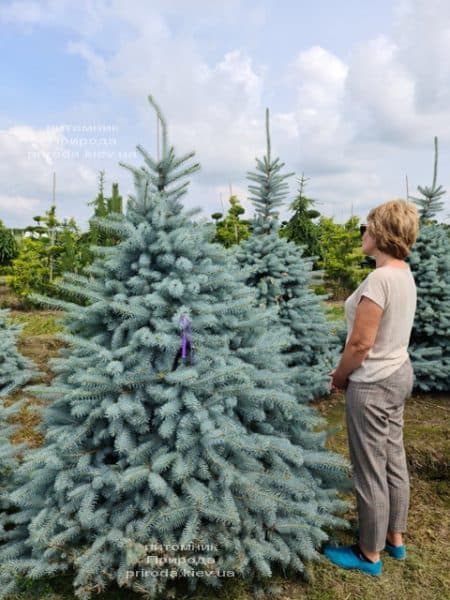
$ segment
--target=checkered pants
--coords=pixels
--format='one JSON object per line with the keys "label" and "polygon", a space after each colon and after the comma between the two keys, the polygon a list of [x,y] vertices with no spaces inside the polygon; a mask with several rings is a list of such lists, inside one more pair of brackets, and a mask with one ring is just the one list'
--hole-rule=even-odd
{"label": "checkered pants", "polygon": [[349,382],[345,396],[345,407],[349,449],[356,495],[360,534],[359,539],[362,546],[369,551],[377,552],[384,549],[387,531],[406,532],[410,493],[408,469],[403,441],[403,412],[405,400],[411,396],[414,374],[409,358],[401,367],[385,379],[371,383]]}

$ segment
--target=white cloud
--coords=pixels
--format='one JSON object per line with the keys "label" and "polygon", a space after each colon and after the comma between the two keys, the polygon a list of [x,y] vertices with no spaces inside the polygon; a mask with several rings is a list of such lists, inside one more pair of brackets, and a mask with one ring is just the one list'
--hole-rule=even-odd
{"label": "white cloud", "polygon": [[416,83],[415,92],[415,104],[419,116],[433,113],[438,117],[444,111],[448,113],[450,96],[450,63],[445,58],[450,54],[450,3],[446,0],[410,0],[400,4],[394,31],[394,38],[397,42],[398,50],[397,60],[404,65]]}
{"label": "white cloud", "polygon": [[52,155],[58,147],[62,132],[57,128],[35,129],[28,126],[17,126],[0,131],[0,176],[4,182],[9,180],[11,186],[20,186],[24,175],[28,172],[28,178],[33,181],[37,188],[43,185],[44,180],[43,173],[54,165]]}
{"label": "white cloud", "polygon": [[39,5],[39,3],[34,1],[17,0],[0,7],[0,21],[9,22],[14,22],[22,24],[40,24],[48,21],[50,14],[46,6]]}
{"label": "white cloud", "polygon": [[[169,123],[169,136],[181,153],[195,148],[203,169],[195,178],[187,204],[201,204],[207,214],[217,209],[221,190],[225,207],[229,182],[244,196],[246,191],[245,173],[254,168],[254,155],[261,156],[265,149],[264,111],[267,96],[283,109],[271,109],[272,148],[287,164],[286,168],[312,177],[310,195],[323,198],[324,204],[338,212],[346,205],[364,213],[369,205],[401,194],[405,172],[410,171],[410,189],[429,181],[432,158],[432,137],[439,134],[443,164],[450,141],[450,4],[447,0],[399,0],[392,32],[358,44],[344,60],[322,44],[303,49],[300,44],[287,69],[283,65],[276,74],[248,50],[231,46],[220,56],[210,57],[208,45],[203,45],[192,35],[199,23],[222,24],[224,35],[245,13],[248,23],[256,28],[267,20],[267,11],[247,7],[244,2],[209,3],[204,0],[192,0],[188,16],[185,2],[178,0],[172,2],[133,0],[82,0],[76,4],[63,0],[43,0],[39,2],[11,2],[0,9],[0,20],[25,24],[42,24],[68,27],[72,33],[66,50],[85,60],[90,87],[86,103],[73,109],[80,119],[99,121],[108,110],[125,126],[121,132],[124,149],[131,139],[155,154],[155,117],[146,100],[151,91],[163,109]],[[29,165],[23,158],[32,143],[49,151],[60,144],[49,132],[29,130],[24,141],[9,129],[7,141],[0,136],[0,152],[7,150],[6,162],[0,164],[0,181],[10,181],[14,173],[22,183],[13,193],[35,195],[32,185],[49,194],[54,163],[47,162],[44,153],[39,164]],[[68,160],[58,167],[64,175],[58,178],[72,196],[91,193],[100,162]],[[284,92],[293,101],[276,103]],[[128,174],[118,176],[131,185]]]}
{"label": "white cloud", "polygon": [[342,161],[342,150],[348,142],[351,132],[350,124],[344,120],[343,105],[348,69],[346,64],[330,52],[318,46],[314,46],[308,50],[300,52],[289,68],[288,79],[296,89],[296,101],[293,112],[275,116],[275,122],[285,130],[295,131],[297,135],[291,135],[289,141],[290,152],[303,163],[306,170],[314,172],[344,170],[349,166],[346,160]]}
{"label": "white cloud", "polygon": [[85,147],[69,142],[83,139],[80,134],[76,137],[67,137],[62,127],[35,128],[28,126],[18,126],[0,131],[0,180],[2,184],[2,199],[0,209],[12,215],[21,217],[20,221],[23,225],[29,221],[30,210],[47,210],[52,200],[53,184],[53,173],[56,173],[57,204],[66,203],[67,212],[61,216],[69,216],[78,212],[73,210],[74,199],[82,198],[84,203],[95,195],[97,172],[89,166],[88,161],[84,156]]}
{"label": "white cloud", "polygon": [[437,134],[442,141],[450,142],[450,64],[447,59],[450,52],[450,4],[445,0],[409,0],[398,3],[392,38],[381,36],[363,44],[354,51],[348,78],[348,112],[352,111],[359,137],[400,145],[409,144],[424,146]]}
{"label": "white cloud", "polygon": [[355,53],[349,73],[348,84],[348,110],[352,112],[358,137],[365,138],[375,138],[381,140],[409,139],[412,134],[415,116],[414,101],[414,81],[403,66],[397,60],[397,47],[385,38],[381,37],[363,44]]}
{"label": "white cloud", "polygon": [[105,62],[103,58],[92,50],[86,43],[81,41],[77,42],[70,41],[67,45],[66,51],[70,54],[77,55],[84,59],[89,66],[89,76],[94,80],[104,80],[105,76]]}
{"label": "white cloud", "polygon": [[[153,34],[146,29],[137,31],[130,39],[125,39],[118,46],[115,54],[107,60],[102,59],[86,43],[70,45],[70,52],[76,52],[87,61],[92,78],[113,94],[124,97],[138,107],[141,119],[149,128],[154,126],[155,118],[146,101],[149,92],[153,93],[168,119],[171,136],[178,147],[188,150],[195,148],[204,165],[213,172],[219,171],[224,167],[230,169],[241,168],[244,162],[252,159],[255,139],[260,138],[260,126],[263,109],[261,103],[263,84],[263,72],[255,69],[249,56],[238,50],[231,51],[215,64],[209,65],[189,42],[173,40],[163,28],[157,27]],[[153,52],[149,43],[149,38],[158,48],[158,52]],[[145,139],[138,142],[145,144]]]}
{"label": "white cloud", "polygon": [[39,199],[35,198],[16,195],[10,196],[4,195],[0,195],[0,209],[9,215],[29,218],[36,213],[35,212],[39,205]]}

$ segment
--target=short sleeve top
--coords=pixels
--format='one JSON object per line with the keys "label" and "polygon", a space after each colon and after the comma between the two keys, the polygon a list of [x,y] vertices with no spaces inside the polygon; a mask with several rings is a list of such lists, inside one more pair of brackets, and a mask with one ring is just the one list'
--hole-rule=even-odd
{"label": "short sleeve top", "polygon": [[387,377],[400,367],[408,359],[408,347],[415,314],[417,299],[415,282],[409,267],[399,268],[388,265],[375,269],[347,299],[345,303],[345,313],[347,324],[347,342],[350,337],[358,304],[364,295],[379,305],[383,310],[383,315],[380,323],[375,342],[361,366],[351,373],[349,377],[350,381],[367,382],[378,381]]}

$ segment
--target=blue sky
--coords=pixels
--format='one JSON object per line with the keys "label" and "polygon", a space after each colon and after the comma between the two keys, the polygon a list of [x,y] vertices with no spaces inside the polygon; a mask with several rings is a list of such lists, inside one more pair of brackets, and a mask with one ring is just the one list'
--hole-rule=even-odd
{"label": "blue sky", "polygon": [[[272,147],[291,171],[311,177],[306,192],[320,202],[318,209],[343,221],[352,211],[364,218],[371,207],[387,199],[405,196],[405,174],[409,177],[410,191],[431,182],[433,135],[440,136],[440,182],[449,189],[450,139],[450,4],[444,0],[356,0],[276,1],[229,0],[224,4],[201,0],[81,0],[75,3],[64,0],[2,0],[0,7],[0,217],[8,226],[24,226],[49,207],[52,194],[52,173],[56,171],[58,212],[61,217],[74,216],[84,227],[91,211],[87,204],[96,194],[99,169],[105,169],[107,187],[117,180],[124,195],[133,191],[130,173],[118,165],[119,159],[139,166],[136,143],[155,153],[155,119],[145,96],[151,92],[163,108],[169,124],[170,140],[180,152],[195,149],[203,170],[194,176],[186,205],[202,207],[205,216],[226,207],[230,183],[250,214],[245,174],[264,151],[264,107],[271,109]],[[283,215],[296,192],[294,178]],[[448,201],[442,219],[450,213]]]}

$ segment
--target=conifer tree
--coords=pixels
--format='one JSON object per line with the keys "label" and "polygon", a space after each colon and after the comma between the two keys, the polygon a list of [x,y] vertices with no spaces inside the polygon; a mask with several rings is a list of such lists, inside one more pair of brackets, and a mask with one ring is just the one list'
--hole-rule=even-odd
{"label": "conifer tree", "polygon": [[39,244],[41,253],[48,269],[48,278],[50,286],[56,273],[55,268],[55,262],[61,250],[57,243],[57,237],[61,224],[56,215],[56,205],[52,204],[49,209],[44,215],[33,216],[33,220],[38,224],[33,226],[29,226],[25,229],[32,234],[32,239],[37,240]]}
{"label": "conifer tree", "polygon": [[[107,200],[104,195],[104,183],[105,173],[102,169],[99,174],[98,191],[96,198],[92,202],[88,202],[88,205],[92,205],[94,208],[94,213],[93,217],[105,217],[108,213]],[[95,221],[89,224],[90,238],[91,243],[94,244],[104,245],[103,243],[105,235],[105,232],[95,226]]]}
{"label": "conifer tree", "polygon": [[[279,350],[287,344],[286,332],[275,325],[273,311],[256,311],[254,291],[244,285],[224,247],[211,243],[212,228],[195,226],[191,219],[196,211],[185,211],[180,201],[188,184],[185,177],[197,170],[198,164],[187,165],[194,154],[178,157],[168,145],[165,121],[151,97],[162,128],[162,158],[156,161],[139,145],[145,164],[139,169],[126,165],[133,172],[136,192],[129,198],[126,215],[103,223],[123,240],[114,247],[97,248],[97,259],[89,268],[90,278],[67,274],[61,285],[88,302],[86,306],[40,297],[40,302],[66,310],[66,334],[61,336],[70,346],[51,364],[56,375],[50,386],[32,386],[33,393],[53,400],[43,414],[44,447],[29,454],[17,473],[16,488],[10,495],[27,527],[27,535],[0,549],[1,592],[5,595],[14,589],[13,575],[21,572],[33,578],[72,568],[77,596],[83,599],[115,582],[153,598],[170,584],[168,577],[139,575],[150,566],[148,555],[180,561],[175,570],[183,576],[183,559],[211,560],[205,582],[219,587],[225,571],[252,580],[258,576],[270,576],[276,563],[303,573],[306,560],[319,558],[317,547],[330,536],[325,529],[349,524],[338,515],[350,507],[336,496],[338,489],[349,489],[348,462],[325,448],[326,432],[315,429],[327,423],[310,407],[299,404],[291,392],[290,379]],[[190,589],[196,588],[197,577],[186,577]]]}
{"label": "conifer tree", "polygon": [[335,299],[341,299],[347,297],[362,281],[371,270],[370,261],[366,260],[361,250],[361,238],[359,230],[359,217],[353,215],[343,224],[335,223],[333,217],[320,216],[318,226],[319,230],[320,258],[318,265],[323,270],[326,289],[330,291]]}
{"label": "conifer tree", "polygon": [[256,172],[248,172],[250,198],[256,208],[252,236],[237,248],[235,255],[239,265],[247,270],[247,284],[257,289],[258,305],[276,307],[280,323],[288,328],[291,336],[291,343],[285,352],[285,358],[293,373],[297,399],[306,402],[328,392],[328,373],[335,364],[338,343],[332,334],[321,305],[321,298],[312,291],[313,276],[312,269],[314,257],[304,257],[302,247],[279,235],[278,208],[282,205],[288,190],[287,180],[293,173],[282,173],[284,165],[279,158],[272,158],[269,128],[269,113],[267,109],[266,122],[267,152],[262,160],[256,158]]}
{"label": "conifer tree", "polygon": [[83,254],[80,241],[80,232],[74,218],[59,220],[56,214],[56,206],[52,205],[45,215],[32,217],[39,225],[29,226],[24,230],[31,233],[32,237],[21,237],[19,244],[19,253],[13,260],[11,266],[7,268],[8,282],[14,292],[25,300],[33,293],[55,294],[55,283],[64,271],[79,271],[83,265]]}
{"label": "conifer tree", "polygon": [[109,198],[105,196],[104,187],[104,171],[100,171],[97,197],[92,201],[87,204],[94,206],[94,214],[89,220],[89,229],[80,235],[77,245],[77,250],[80,256],[79,262],[82,272],[85,273],[85,267],[93,262],[95,258],[95,253],[91,248],[94,246],[112,246],[118,243],[120,239],[115,233],[104,228],[102,224],[105,219],[121,219],[121,215],[123,211],[123,201],[119,191],[118,183],[112,183],[112,194]]}
{"label": "conifer tree", "polygon": [[[20,526],[15,517],[13,507],[8,499],[8,492],[11,490],[14,472],[19,464],[18,456],[26,448],[26,444],[12,444],[10,438],[17,428],[10,420],[18,414],[23,403],[21,399],[17,399],[7,407],[4,400],[11,394],[17,392],[37,374],[36,370],[32,362],[21,354],[17,348],[17,337],[21,329],[19,325],[10,323],[7,319],[9,313],[9,309],[1,309],[0,314],[0,540],[12,542]],[[8,527],[4,526],[8,523]]]}
{"label": "conifer tree", "polygon": [[432,186],[417,186],[422,197],[410,197],[419,205],[420,228],[417,240],[409,257],[410,266],[417,286],[417,306],[410,344],[410,352],[416,378],[415,382],[416,388],[425,391],[450,391],[450,241],[445,226],[436,222],[435,217],[445,204],[441,199],[446,192],[441,185],[437,186],[438,140],[435,136],[434,141],[435,150]]}
{"label": "conifer tree", "polygon": [[227,248],[240,243],[243,240],[248,238],[250,234],[249,222],[245,220],[241,220],[240,216],[244,214],[245,210],[241,205],[236,195],[231,195],[229,200],[230,204],[230,207],[227,214],[223,220],[218,220],[223,216],[219,213],[212,213],[212,218],[216,220],[216,234],[213,241],[220,243]]}
{"label": "conifer tree", "polygon": [[112,195],[107,199],[108,205],[109,213],[123,213],[123,206],[122,197],[119,192],[119,187],[118,183],[112,183]]}
{"label": "conifer tree", "polygon": [[12,260],[18,255],[18,246],[15,237],[10,229],[6,228],[0,219],[0,266],[9,265]]}
{"label": "conifer tree", "polygon": [[107,231],[97,223],[98,219],[102,220],[106,218],[111,214],[118,214],[122,213],[122,198],[119,191],[117,182],[112,184],[112,196],[107,198],[104,194],[104,185],[105,171],[100,171],[99,177],[98,192],[96,198],[88,204],[94,206],[94,214],[89,221],[89,231],[87,235],[87,240],[89,244],[95,245],[106,246],[113,245],[119,241],[113,233]]}
{"label": "conifer tree", "polygon": [[58,261],[57,268],[59,273],[68,272],[77,272],[81,271],[83,264],[83,254],[81,248],[80,240],[82,235],[78,226],[74,218],[72,217],[69,219],[64,219],[61,225],[60,231],[58,233],[58,243],[60,247],[60,253],[58,257]]}
{"label": "conifer tree", "polygon": [[0,396],[4,397],[23,387],[36,373],[32,362],[20,354],[16,347],[17,342],[17,338],[21,330],[20,325],[12,323],[6,320],[9,314],[9,309],[0,309]]}
{"label": "conifer tree", "polygon": [[298,192],[296,197],[292,203],[290,208],[294,213],[288,222],[284,223],[280,230],[280,235],[297,244],[303,247],[303,256],[314,257],[317,259],[320,255],[320,243],[319,239],[320,231],[318,224],[314,221],[320,216],[320,212],[314,209],[315,200],[305,196],[304,190],[308,180],[303,174],[298,179]]}

